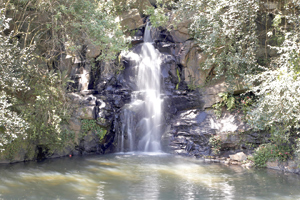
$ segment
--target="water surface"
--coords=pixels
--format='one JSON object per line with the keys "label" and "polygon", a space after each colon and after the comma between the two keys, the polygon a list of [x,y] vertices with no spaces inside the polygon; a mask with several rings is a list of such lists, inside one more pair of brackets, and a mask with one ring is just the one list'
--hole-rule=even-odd
{"label": "water surface", "polygon": [[285,174],[281,172],[270,170],[244,169],[239,166],[233,166],[229,167],[217,164],[206,164],[198,160],[179,157],[166,154],[154,154],[133,153],[129,154],[116,154],[55,159],[47,160],[43,162],[32,162],[7,165],[0,165],[0,199],[35,199],[39,200],[44,199],[75,199],[136,200],[144,199],[151,200],[188,200],[201,199],[205,200],[222,199],[228,200],[235,199],[247,200],[270,199],[274,200],[278,199],[300,199],[300,176],[292,174]]}

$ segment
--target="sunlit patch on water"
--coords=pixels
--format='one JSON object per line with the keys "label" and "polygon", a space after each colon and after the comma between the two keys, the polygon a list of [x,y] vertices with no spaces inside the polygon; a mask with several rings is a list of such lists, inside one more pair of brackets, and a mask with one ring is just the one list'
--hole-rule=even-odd
{"label": "sunlit patch on water", "polygon": [[87,161],[91,163],[92,163],[105,166],[117,166],[120,165],[116,162],[113,162],[105,160],[93,159],[88,159]]}

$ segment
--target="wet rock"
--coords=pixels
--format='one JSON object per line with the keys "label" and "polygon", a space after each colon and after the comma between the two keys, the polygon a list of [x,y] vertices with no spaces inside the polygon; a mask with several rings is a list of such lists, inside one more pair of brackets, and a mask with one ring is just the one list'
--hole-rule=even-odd
{"label": "wet rock", "polygon": [[82,90],[81,89],[80,94],[84,95],[97,94],[98,93],[97,90]]}
{"label": "wet rock", "polygon": [[131,43],[132,45],[136,45],[142,43],[143,41],[143,36],[133,36],[131,39]]}
{"label": "wet rock", "polygon": [[237,161],[231,161],[230,164],[233,165],[239,165],[239,162]]}
{"label": "wet rock", "polygon": [[254,162],[250,161],[252,162],[247,162],[247,163],[240,165],[244,168],[249,169],[253,167],[254,167]]}

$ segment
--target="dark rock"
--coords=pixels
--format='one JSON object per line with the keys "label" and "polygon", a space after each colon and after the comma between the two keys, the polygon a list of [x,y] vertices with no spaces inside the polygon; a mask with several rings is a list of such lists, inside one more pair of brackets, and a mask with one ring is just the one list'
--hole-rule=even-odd
{"label": "dark rock", "polygon": [[131,44],[133,45],[137,45],[138,44],[143,43],[143,36],[133,36],[131,40]]}

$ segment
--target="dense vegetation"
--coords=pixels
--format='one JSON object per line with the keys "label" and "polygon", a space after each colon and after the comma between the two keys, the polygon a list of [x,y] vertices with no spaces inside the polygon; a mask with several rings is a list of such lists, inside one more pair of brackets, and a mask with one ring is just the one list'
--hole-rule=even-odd
{"label": "dense vegetation", "polygon": [[[86,41],[100,47],[101,53],[98,60],[110,60],[115,58],[118,53],[126,48],[126,40],[123,32],[116,18],[120,12],[130,8],[132,1],[80,0],[11,0],[7,0],[1,10],[0,29],[0,129],[0,149],[5,150],[8,144],[17,139],[21,140],[30,139],[39,144],[48,143],[55,143],[60,144],[64,132],[61,128],[61,123],[66,123],[69,115],[68,102],[65,96],[66,84],[69,80],[66,73],[60,71],[56,61],[68,54],[75,55],[82,55],[83,60]],[[271,132],[270,144],[287,147],[289,155],[297,156],[298,151],[296,139],[289,137],[299,134],[300,123],[300,23],[300,0],[275,0],[271,1],[247,0],[189,0],[167,1],[157,0],[156,7],[149,7],[144,11],[144,15],[150,15],[153,26],[162,26],[169,29],[176,28],[176,23],[170,24],[166,11],[171,12],[175,22],[192,15],[192,21],[189,28],[190,33],[207,58],[200,68],[214,71],[212,80],[225,76],[229,87],[229,92],[233,90],[235,84],[242,82],[248,93],[255,95],[255,100],[244,111],[248,122],[254,130],[266,130]],[[275,8],[269,9],[270,3],[279,5]],[[275,51],[275,56],[270,56],[270,51]],[[14,23],[8,23],[11,17]],[[36,24],[35,19],[42,19]],[[261,155],[259,149],[257,155]]]}
{"label": "dense vegetation", "polygon": [[[46,145],[49,149],[64,145],[73,135],[64,129],[62,125],[67,123],[70,113],[70,108],[66,94],[66,90],[69,80],[67,72],[60,66],[58,61],[69,55],[78,57],[83,60],[85,59],[86,44],[97,45],[100,51],[99,60],[110,60],[115,58],[120,51],[126,48],[126,40],[118,22],[117,23],[113,3],[109,1],[88,1],[74,0],[70,1],[50,0],[19,0],[13,1],[7,0],[2,5],[0,23],[0,96],[0,151],[4,151],[5,156],[9,158],[22,147],[18,144],[29,142],[38,145]],[[26,144],[24,150],[31,147]]]}

